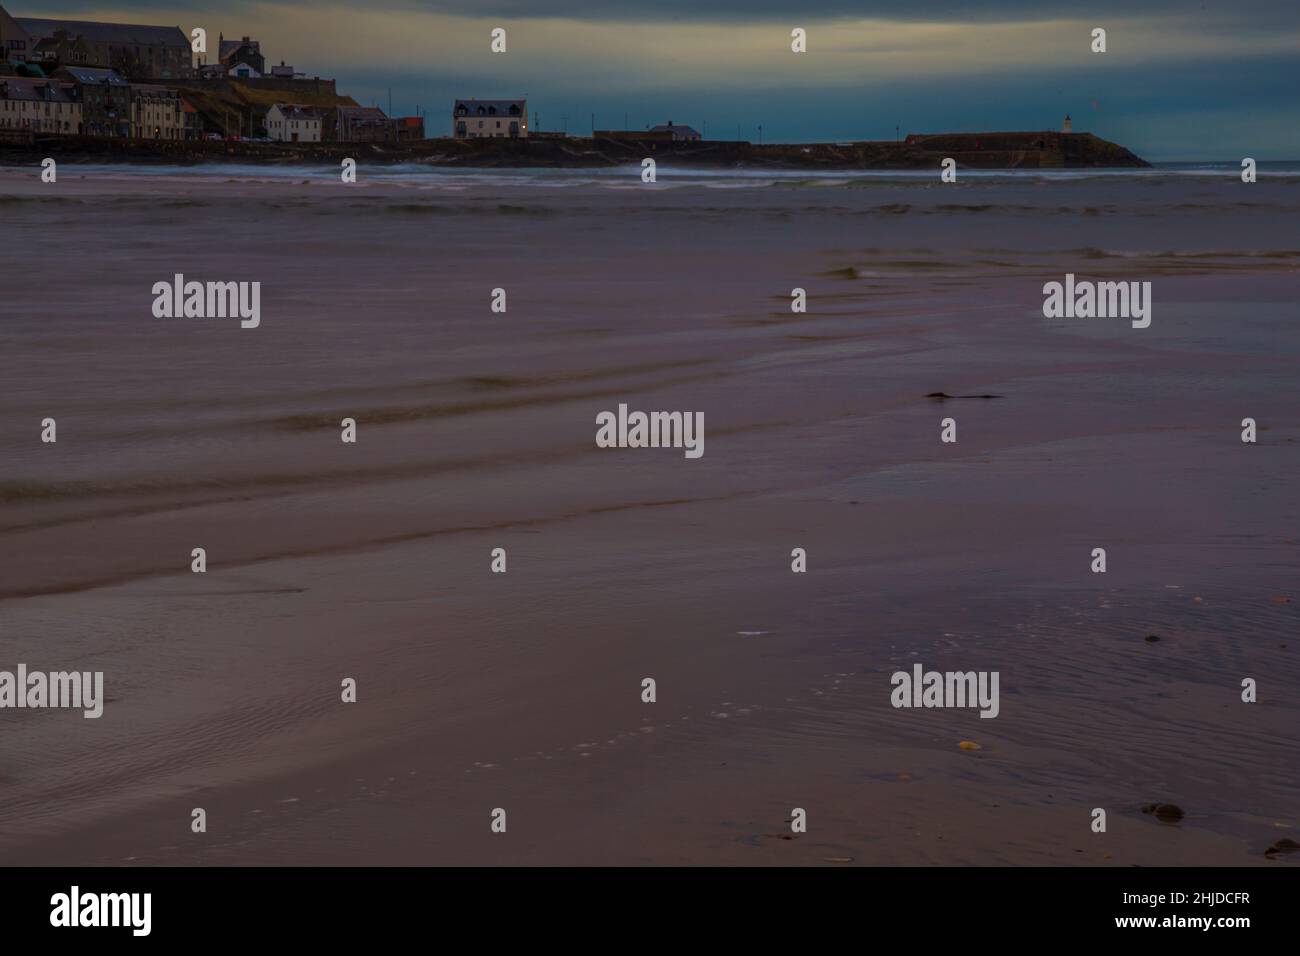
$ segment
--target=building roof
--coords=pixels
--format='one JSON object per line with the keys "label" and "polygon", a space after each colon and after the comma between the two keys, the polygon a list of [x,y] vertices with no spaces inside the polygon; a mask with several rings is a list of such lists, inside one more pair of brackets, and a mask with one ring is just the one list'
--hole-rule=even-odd
{"label": "building roof", "polygon": [[312,106],[295,104],[275,103],[272,108],[278,108],[285,117],[319,122],[322,118],[322,111]]}
{"label": "building roof", "polygon": [[17,17],[16,21],[30,35],[36,37],[52,37],[58,30],[66,30],[70,36],[80,35],[89,41],[126,45],[182,47],[188,51],[191,43],[178,26],[158,26],[88,21]]}
{"label": "building roof", "polygon": [[[0,78],[0,99],[52,102],[74,102],[75,98],[65,84],[50,80],[5,76]],[[46,93],[47,89],[52,90],[52,96]]]}
{"label": "building roof", "polygon": [[20,36],[25,36],[26,32],[8,12],[0,4],[0,26],[7,24],[14,25],[5,31],[7,35],[11,34],[14,28],[16,28]]}
{"label": "building roof", "polygon": [[74,66],[63,66],[60,72],[64,72],[77,82],[85,84],[103,84],[106,80],[110,86],[126,86],[130,85],[117,72],[111,69]]}
{"label": "building roof", "polygon": [[[33,56],[39,59],[45,55],[52,55],[50,58],[56,61],[65,58],[74,60],[79,53],[88,53],[89,49],[84,38],[78,35],[59,37],[45,37],[36,41],[32,49]],[[60,56],[59,51],[66,43],[72,52],[70,57],[66,55]]]}
{"label": "building roof", "polygon": [[238,51],[241,47],[248,46],[253,52],[260,53],[260,42],[249,38],[244,38],[236,40],[227,40],[223,38],[219,43],[218,58],[223,60]]}
{"label": "building roof", "polygon": [[353,120],[362,120],[369,119],[386,121],[387,117],[383,110],[377,107],[339,105],[338,109],[340,116]]}
{"label": "building roof", "polygon": [[674,124],[670,122],[666,124],[656,125],[648,131],[658,133],[668,132],[675,133],[681,133],[685,135],[689,135],[700,136],[701,134],[688,125]]}
{"label": "building roof", "polygon": [[477,115],[478,110],[481,106],[488,115],[509,115],[511,106],[517,107],[521,115],[526,111],[526,99],[513,99],[457,99],[454,104],[453,111],[463,106],[473,115]]}

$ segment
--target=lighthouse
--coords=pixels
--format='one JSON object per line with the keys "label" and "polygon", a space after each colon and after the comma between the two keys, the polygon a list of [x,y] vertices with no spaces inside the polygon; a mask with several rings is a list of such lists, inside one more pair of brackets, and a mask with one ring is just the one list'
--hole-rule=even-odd
{"label": "lighthouse", "polygon": [[1067,113],[1062,125],[1062,133],[1072,133],[1072,122],[1071,118]]}

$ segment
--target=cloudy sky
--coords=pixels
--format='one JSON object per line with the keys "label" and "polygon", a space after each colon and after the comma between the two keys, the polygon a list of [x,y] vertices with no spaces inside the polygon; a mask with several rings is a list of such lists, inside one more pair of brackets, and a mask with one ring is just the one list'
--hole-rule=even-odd
{"label": "cloudy sky", "polygon": [[[637,127],[670,120],[703,128],[711,138],[758,138],[761,123],[764,142],[893,138],[896,132],[1056,128],[1068,112],[1075,126],[1125,145],[1149,159],[1300,159],[1300,0],[448,0],[244,2],[240,0],[0,0],[11,14],[172,24],[258,38],[269,61],[285,60],[310,76],[337,77],[340,91],[387,109],[390,88],[394,113],[425,112],[430,135],[448,133],[453,97],[526,97],[542,128],[585,133],[596,127]],[[808,53],[792,54],[790,34],[795,27],[806,29]],[[490,31],[506,28],[508,52],[490,53]],[[1091,30],[1107,29],[1107,53],[1091,53]]]}

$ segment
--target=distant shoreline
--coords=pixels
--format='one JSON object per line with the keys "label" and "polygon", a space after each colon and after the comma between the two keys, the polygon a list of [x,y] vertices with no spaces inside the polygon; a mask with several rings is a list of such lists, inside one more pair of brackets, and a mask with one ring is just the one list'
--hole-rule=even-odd
{"label": "distant shoreline", "polygon": [[944,158],[953,158],[958,168],[997,170],[1027,169],[1146,168],[1152,165],[1127,149],[1087,133],[1025,132],[917,134],[898,142],[867,141],[850,143],[762,144],[736,141],[640,142],[600,138],[553,137],[524,139],[426,139],[403,144],[333,142],[309,144],[195,140],[175,141],[72,136],[33,136],[24,141],[0,140],[0,162],[28,162],[49,156],[67,162],[183,165],[228,162],[281,165],[361,159],[374,163],[419,163],[437,167],[501,168],[597,168],[636,164],[648,156],[663,164],[702,167],[813,170],[904,170],[937,169]]}

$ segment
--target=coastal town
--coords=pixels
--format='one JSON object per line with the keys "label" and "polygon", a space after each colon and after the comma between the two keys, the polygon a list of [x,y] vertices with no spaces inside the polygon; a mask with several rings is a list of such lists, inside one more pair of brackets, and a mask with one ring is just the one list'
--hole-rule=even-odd
{"label": "coastal town", "polygon": [[433,165],[612,166],[640,164],[648,154],[696,166],[845,169],[934,169],[942,163],[985,169],[1110,167],[1141,167],[1149,164],[1127,149],[1086,132],[1075,132],[1069,115],[1047,128],[1025,131],[900,134],[891,139],[825,143],[779,143],[708,137],[691,125],[667,120],[640,128],[599,128],[593,113],[589,135],[542,129],[526,98],[458,98],[432,113],[398,116],[338,92],[335,79],[312,75],[276,57],[252,33],[234,37],[171,26],[13,16],[0,4],[0,155],[17,159],[32,150],[76,160],[201,162],[234,159],[253,162],[331,161],[360,154],[378,162],[415,161]]}
{"label": "coastal town", "polygon": [[[207,36],[188,36],[180,27],[12,16],[0,5],[0,139],[19,141],[40,134],[174,141],[207,139],[304,143],[404,143],[426,139],[425,116],[391,116],[378,106],[364,106],[337,92],[335,80],[308,76],[281,60],[276,64],[253,36],[218,37],[208,56]],[[447,116],[454,139],[564,137],[565,133],[546,133],[530,127],[527,99],[455,99]],[[690,126],[668,122],[643,130],[592,131],[604,137],[655,142],[698,142],[702,135]]]}
{"label": "coastal town", "polygon": [[336,94],[334,79],[308,78],[288,63],[270,61],[255,38],[218,36],[210,49],[204,37],[187,36],[180,27],[12,16],[0,5],[0,138],[14,139],[39,134],[162,140],[232,139],[295,142],[393,142],[424,138],[423,117],[390,117],[382,110]]}

